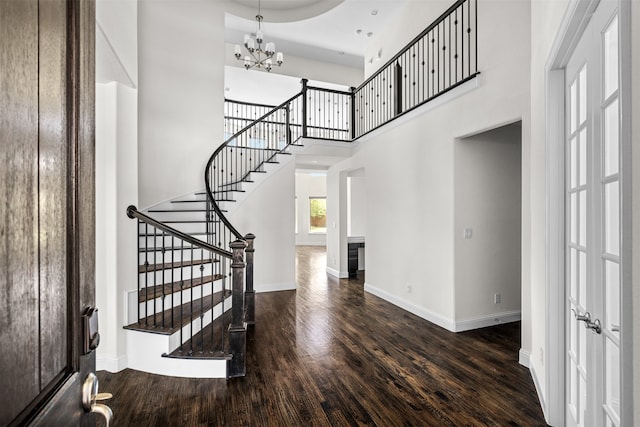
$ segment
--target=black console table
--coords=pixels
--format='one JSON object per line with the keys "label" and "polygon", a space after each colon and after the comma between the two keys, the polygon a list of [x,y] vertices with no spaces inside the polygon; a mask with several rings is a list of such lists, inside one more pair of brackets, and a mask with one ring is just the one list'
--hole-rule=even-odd
{"label": "black console table", "polygon": [[348,274],[349,278],[353,278],[357,276],[358,267],[359,263],[358,260],[358,248],[364,248],[365,246],[363,239],[357,239],[360,241],[352,242],[348,242]]}

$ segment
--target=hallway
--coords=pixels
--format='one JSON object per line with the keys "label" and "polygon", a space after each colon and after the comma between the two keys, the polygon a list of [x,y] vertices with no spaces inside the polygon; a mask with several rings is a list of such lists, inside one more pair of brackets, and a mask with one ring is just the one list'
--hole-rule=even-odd
{"label": "hallway", "polygon": [[114,410],[114,426],[341,426],[345,425],[410,426],[513,425],[532,426],[545,425],[544,420],[529,371],[517,363],[520,327],[518,323],[455,334],[448,332],[363,291],[363,278],[355,280],[332,280],[326,276],[326,253],[324,247],[298,247],[296,265],[298,290],[256,294],[256,328],[248,334],[247,377],[230,381],[172,378],[125,370],[117,374],[99,372],[100,391],[114,393],[114,398],[108,403]]}

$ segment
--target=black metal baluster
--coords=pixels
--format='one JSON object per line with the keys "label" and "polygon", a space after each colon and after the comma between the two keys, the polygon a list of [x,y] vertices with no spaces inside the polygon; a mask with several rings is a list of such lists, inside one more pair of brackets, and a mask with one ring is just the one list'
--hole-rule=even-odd
{"label": "black metal baluster", "polygon": [[465,29],[464,10],[464,3],[462,3],[461,8],[461,24],[460,28],[461,32],[461,64],[462,78],[464,78],[465,68],[465,61],[464,34]]}
{"label": "black metal baluster", "polygon": [[[204,279],[204,264],[205,260],[204,255],[204,249],[200,249],[200,255],[201,263],[199,268],[200,272],[200,292],[201,296],[200,301],[200,328],[201,346],[201,350],[204,354],[204,283],[203,285]],[[213,296],[211,294],[211,299]]]}
{"label": "black metal baluster", "polygon": [[455,61],[455,76],[456,84],[459,80],[458,69],[458,47],[459,49],[458,42],[458,9],[460,8],[456,8],[455,11],[454,25],[455,29],[454,28],[455,38],[455,53],[454,57]]}
{"label": "black metal baluster", "polygon": [[[166,264],[165,261],[165,256],[166,248],[165,241],[166,233],[164,230],[162,233],[162,247],[161,280],[161,326],[164,330],[165,326],[165,285],[164,287],[165,281],[165,275],[166,269],[164,268]],[[172,267],[173,270],[173,264]]]}
{"label": "black metal baluster", "polygon": [[[175,290],[174,289],[175,278],[174,275],[174,269],[172,267],[170,277],[171,275],[171,288],[170,299],[171,321],[171,327],[173,328],[175,323],[174,322],[174,313],[173,309],[174,303],[173,299]],[[171,245],[170,247],[171,259],[172,265],[174,262],[174,254],[175,254],[174,250],[175,240],[174,236],[171,236]],[[164,284],[163,287],[164,290]]]}
{"label": "black metal baluster", "polygon": [[[184,317],[183,308],[183,301],[184,283],[184,279],[183,275],[184,271],[184,268],[181,268],[180,271],[180,323]],[[181,264],[185,263],[184,262],[184,240],[181,239],[180,260]],[[183,352],[183,342],[184,344],[183,330],[182,326],[180,326],[180,351]]]}
{"label": "black metal baluster", "polygon": [[467,0],[468,20],[468,26],[467,30],[468,40],[468,74],[470,77],[471,73],[471,2]]}
{"label": "black metal baluster", "polygon": [[307,86],[308,80],[303,78],[301,82],[302,84],[302,137],[307,137]]}
{"label": "black metal baluster", "polygon": [[[189,344],[190,342],[189,354],[193,354],[193,322],[191,321],[193,318],[193,289],[194,285],[193,278],[193,269],[194,251],[194,247],[195,246],[191,245],[190,254],[190,260],[191,260],[189,269],[190,271],[189,278],[190,276],[190,289],[189,287],[190,295],[189,302],[190,306],[189,315],[190,322],[188,322],[190,330]],[[182,327],[182,322],[184,322],[184,316],[181,320],[181,329]]]}
{"label": "black metal baluster", "polygon": [[475,0],[474,2],[474,6],[475,28],[475,47],[474,51],[475,61],[475,72],[479,71],[478,70],[478,21],[477,4],[477,0]]}
{"label": "black metal baluster", "polygon": [[445,19],[445,27],[447,30],[446,32],[448,36],[447,48],[448,54],[447,67],[446,65],[448,76],[448,84],[447,88],[451,86],[451,15],[449,15],[448,18],[448,27]]}

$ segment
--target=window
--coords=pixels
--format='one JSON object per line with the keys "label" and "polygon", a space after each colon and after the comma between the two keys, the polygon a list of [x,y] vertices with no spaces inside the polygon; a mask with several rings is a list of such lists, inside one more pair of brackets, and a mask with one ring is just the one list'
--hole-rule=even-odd
{"label": "window", "polygon": [[309,220],[310,228],[310,233],[326,233],[326,197],[310,197],[310,204],[309,202],[310,214]]}

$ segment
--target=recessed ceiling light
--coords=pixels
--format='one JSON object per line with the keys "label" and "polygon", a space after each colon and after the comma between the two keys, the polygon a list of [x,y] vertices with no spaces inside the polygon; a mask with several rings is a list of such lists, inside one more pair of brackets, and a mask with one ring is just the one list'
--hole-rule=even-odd
{"label": "recessed ceiling light", "polygon": [[373,33],[374,32],[369,32],[365,35],[369,38],[372,37]]}
{"label": "recessed ceiling light", "polygon": [[355,34],[358,35],[360,35],[362,33],[362,29],[357,29],[356,31],[355,29]]}
{"label": "recessed ceiling light", "polygon": [[371,11],[371,15],[374,16],[378,14],[378,10],[376,9],[372,9]]}

